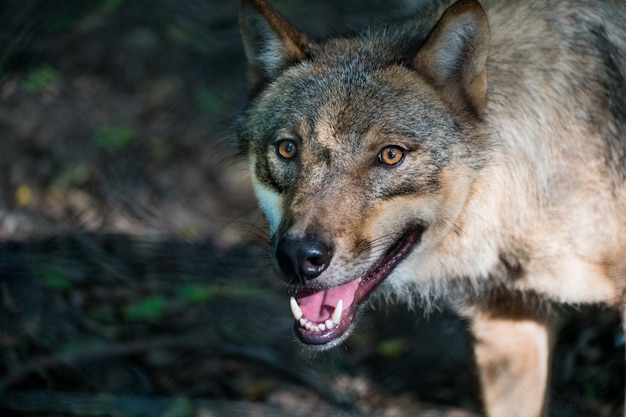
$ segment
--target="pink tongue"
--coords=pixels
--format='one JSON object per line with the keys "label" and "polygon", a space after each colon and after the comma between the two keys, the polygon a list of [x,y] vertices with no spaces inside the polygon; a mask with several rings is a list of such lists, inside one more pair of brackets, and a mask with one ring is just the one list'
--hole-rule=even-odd
{"label": "pink tongue", "polygon": [[330,318],[339,300],[343,300],[343,310],[348,309],[352,304],[354,300],[356,292],[359,286],[360,280],[359,278],[348,283],[334,287],[328,288],[311,294],[296,296],[297,301],[303,313],[304,317],[313,322],[323,322]]}

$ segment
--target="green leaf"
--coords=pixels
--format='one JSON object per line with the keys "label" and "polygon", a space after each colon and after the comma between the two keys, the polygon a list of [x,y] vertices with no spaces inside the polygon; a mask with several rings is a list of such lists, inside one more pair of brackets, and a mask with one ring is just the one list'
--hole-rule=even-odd
{"label": "green leaf", "polygon": [[207,89],[201,89],[196,92],[195,99],[198,106],[202,111],[209,112],[218,112],[224,109],[224,101],[215,93]]}
{"label": "green leaf", "polygon": [[177,294],[185,301],[192,304],[203,304],[215,298],[259,298],[269,295],[269,292],[263,289],[246,286],[224,285],[209,285],[197,283],[186,283],[180,285],[177,289]]}
{"label": "green leaf", "polygon": [[376,352],[378,355],[389,358],[397,358],[403,356],[409,349],[409,345],[407,341],[404,337],[400,337],[396,338],[388,339],[382,341],[377,345]]}
{"label": "green leaf", "polygon": [[192,304],[201,304],[205,303],[219,294],[219,290],[214,287],[195,283],[186,283],[179,286],[177,290],[178,295],[185,301]]}
{"label": "green leaf", "polygon": [[67,290],[72,289],[73,285],[71,281],[67,279],[66,275],[62,268],[53,264],[42,263],[35,265],[34,269],[36,274],[39,275],[44,284],[52,288],[60,290]]}
{"label": "green leaf", "polygon": [[65,190],[72,186],[84,183],[93,173],[93,169],[88,163],[78,163],[65,167],[53,180],[53,185],[62,190]]}
{"label": "green leaf", "polygon": [[164,295],[154,294],[143,299],[125,306],[123,310],[123,316],[129,320],[156,320],[162,317],[165,311],[166,301]]}
{"label": "green leaf", "polygon": [[118,10],[122,5],[124,1],[125,0],[100,0],[102,1],[101,6],[102,10],[106,12],[114,12]]}
{"label": "green leaf", "polygon": [[90,350],[102,346],[104,346],[106,342],[100,339],[93,337],[86,337],[86,338],[70,340],[70,341],[63,344],[57,349],[57,353],[62,354],[66,354],[68,355],[78,353],[85,350]]}
{"label": "green leaf", "polygon": [[41,92],[47,89],[51,85],[57,81],[58,77],[58,72],[49,66],[41,66],[30,71],[22,82],[21,85],[22,90],[29,92]]}
{"label": "green leaf", "polygon": [[135,141],[136,137],[136,132],[132,127],[124,126],[114,126],[106,125],[98,128],[93,136],[93,142],[97,148],[106,149],[118,149],[127,147]]}
{"label": "green leaf", "polygon": [[586,399],[592,401],[597,399],[597,394],[596,389],[593,383],[591,382],[585,382],[584,385],[584,395]]}
{"label": "green leaf", "polygon": [[88,317],[98,322],[105,323],[115,323],[115,310],[110,306],[105,305],[103,306],[95,306],[88,309],[86,313]]}
{"label": "green leaf", "polygon": [[58,33],[67,31],[75,27],[78,22],[80,17],[75,8],[71,7],[64,7],[62,6],[52,9],[45,19],[42,22],[42,29],[49,33]]}
{"label": "green leaf", "polygon": [[164,412],[162,413],[160,417],[190,417],[196,414],[192,402],[188,398],[182,397],[176,397],[172,403],[168,405]]}

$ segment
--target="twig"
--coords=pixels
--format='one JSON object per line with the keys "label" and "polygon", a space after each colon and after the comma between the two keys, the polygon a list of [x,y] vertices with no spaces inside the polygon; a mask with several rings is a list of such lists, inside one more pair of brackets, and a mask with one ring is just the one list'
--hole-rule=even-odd
{"label": "twig", "polygon": [[126,396],[107,394],[86,394],[59,392],[33,391],[9,391],[0,397],[0,408],[18,412],[41,413],[41,412],[70,414],[84,416],[124,415],[135,417],[161,417],[165,416],[188,417],[196,416],[229,417],[297,417],[364,417],[361,413],[354,411],[340,410],[330,407],[309,412],[282,408],[272,405],[240,401],[208,400],[194,400],[184,397]]}
{"label": "twig", "polygon": [[329,388],[329,384],[324,382],[317,374],[309,368],[295,368],[286,364],[284,360],[276,355],[275,352],[266,348],[251,348],[225,345],[220,348],[224,355],[235,356],[242,356],[249,360],[252,360],[266,367],[274,370],[278,373],[294,381],[310,388],[317,392],[322,398],[329,402],[339,406],[350,407],[353,405],[349,398]]}
{"label": "twig", "polygon": [[86,361],[91,360],[114,356],[124,356],[138,353],[155,348],[174,347],[181,345],[188,346],[201,343],[205,344],[208,336],[205,334],[195,334],[186,336],[166,337],[138,342],[133,342],[118,344],[108,344],[85,348],[79,351],[64,353],[59,353],[45,356],[29,362],[23,366],[11,371],[4,377],[0,381],[0,394],[11,386],[29,375],[60,364],[74,364]]}
{"label": "twig", "polygon": [[210,349],[206,349],[212,338],[211,334],[197,332],[181,336],[171,336],[139,342],[133,342],[118,344],[107,344],[84,348],[79,351],[49,355],[31,361],[16,369],[9,372],[4,378],[0,379],[0,394],[33,373],[40,373],[49,368],[63,364],[77,364],[82,362],[115,356],[126,356],[160,348],[169,348],[202,346],[204,355],[239,357],[255,362],[315,391],[325,400],[333,404],[345,407],[351,406],[349,399],[341,394],[331,390],[315,372],[307,368],[298,368],[286,366],[284,360],[278,357],[275,352],[266,347],[247,348],[233,345],[221,344]]}
{"label": "twig", "polygon": [[110,255],[104,250],[93,242],[89,237],[83,234],[74,234],[69,237],[77,243],[87,256],[91,257],[98,265],[118,278],[127,279],[132,275],[130,269],[122,262],[117,258]]}

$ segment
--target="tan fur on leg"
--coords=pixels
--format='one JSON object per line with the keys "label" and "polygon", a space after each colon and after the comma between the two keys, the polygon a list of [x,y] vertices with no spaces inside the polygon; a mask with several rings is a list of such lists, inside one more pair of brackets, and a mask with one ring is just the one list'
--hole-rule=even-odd
{"label": "tan fur on leg", "polygon": [[472,319],[472,330],[476,343],[474,349],[480,379],[485,410],[488,417],[545,416],[546,398],[551,346],[551,325],[545,319],[532,317],[504,317],[481,312]]}

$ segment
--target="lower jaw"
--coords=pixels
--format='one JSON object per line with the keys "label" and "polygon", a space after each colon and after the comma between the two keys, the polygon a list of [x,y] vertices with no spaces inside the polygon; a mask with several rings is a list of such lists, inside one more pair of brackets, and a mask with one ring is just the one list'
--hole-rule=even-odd
{"label": "lower jaw", "polygon": [[323,331],[310,331],[300,326],[298,322],[294,322],[294,331],[299,340],[305,344],[324,349],[334,346],[344,340],[350,332],[356,310],[355,306],[350,306],[348,309],[343,311],[342,317],[342,321],[331,329],[327,329]]}

